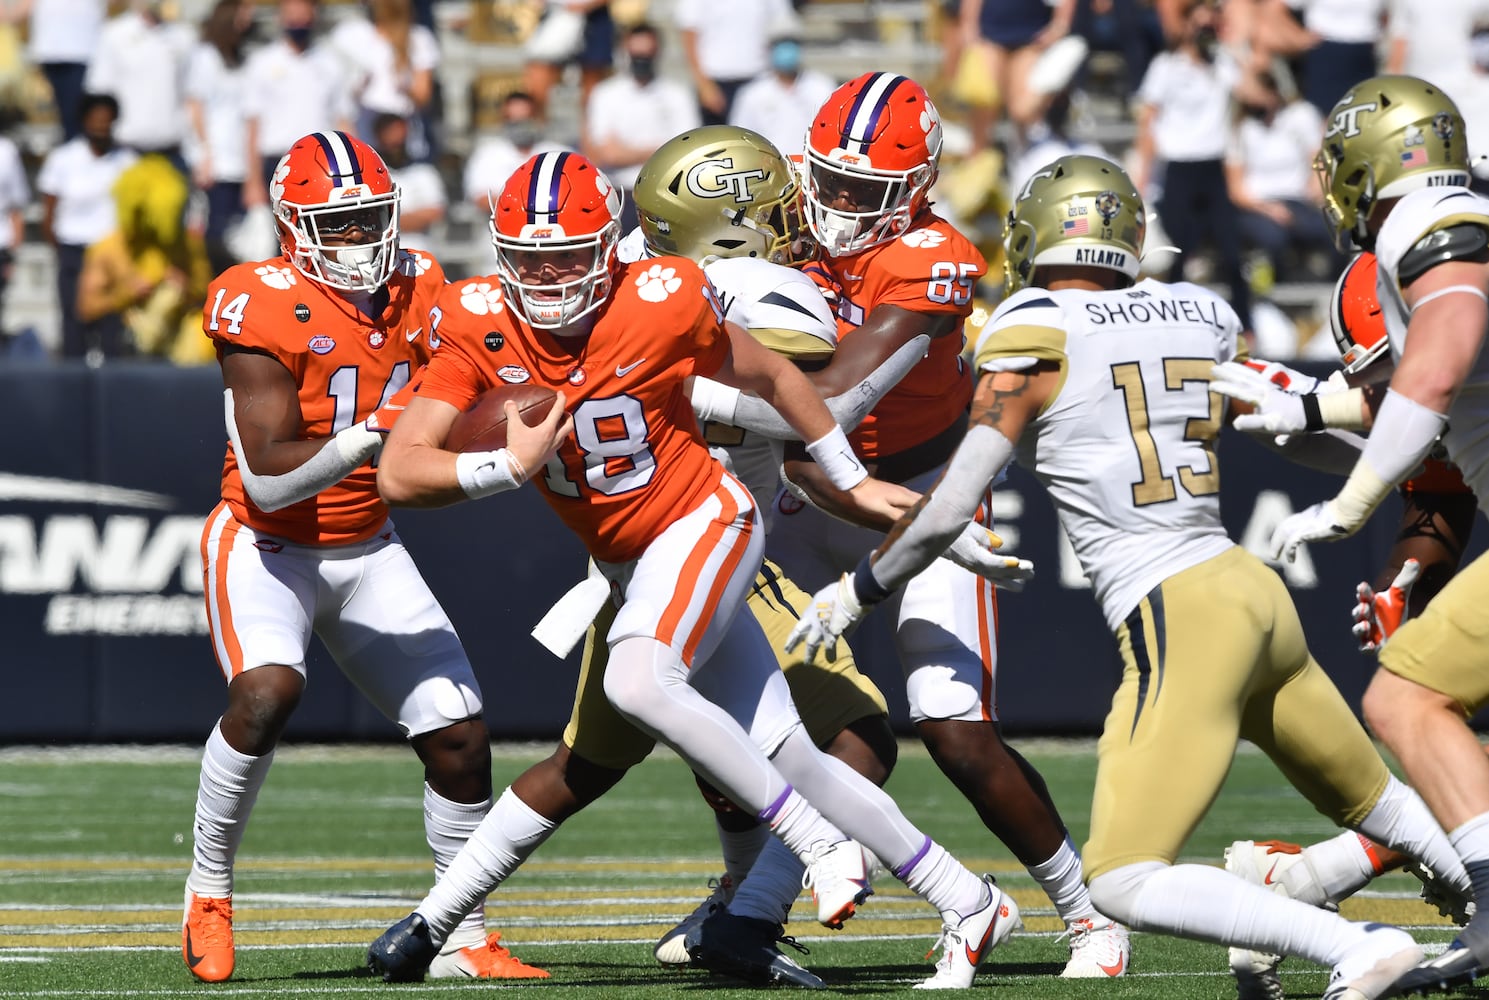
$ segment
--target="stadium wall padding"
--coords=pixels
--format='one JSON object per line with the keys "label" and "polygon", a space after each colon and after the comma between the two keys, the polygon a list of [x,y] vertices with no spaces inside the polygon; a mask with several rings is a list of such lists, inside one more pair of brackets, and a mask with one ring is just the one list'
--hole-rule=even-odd
{"label": "stadium wall padding", "polygon": [[[225,703],[224,683],[205,631],[199,548],[200,526],[216,503],[224,446],[220,376],[215,368],[188,370],[120,363],[95,370],[69,365],[0,369],[0,579],[0,743],[203,740]],[[398,531],[461,634],[483,687],[488,725],[498,738],[554,739],[568,719],[579,653],[560,663],[529,636],[530,627],[585,570],[584,550],[530,488],[442,510],[394,512]],[[1114,644],[1064,542],[1047,498],[1028,474],[1016,469],[995,496],[999,528],[1012,550],[1035,561],[1039,576],[1022,595],[1000,593],[998,710],[1009,733],[1098,733],[1120,672]],[[1311,548],[1286,573],[1317,656],[1355,706],[1374,667],[1374,659],[1356,652],[1349,628],[1355,583],[1373,577],[1394,536],[1399,509],[1393,500],[1357,538]],[[1336,490],[1338,480],[1295,467],[1229,430],[1221,439],[1223,507],[1230,535],[1261,553],[1277,520]],[[375,712],[313,643],[307,692],[287,732],[287,739],[398,739],[394,726]],[[871,617],[853,640],[862,666],[885,688],[898,729],[908,730],[901,679],[884,624]],[[1472,552],[1484,547],[1480,526]]]}

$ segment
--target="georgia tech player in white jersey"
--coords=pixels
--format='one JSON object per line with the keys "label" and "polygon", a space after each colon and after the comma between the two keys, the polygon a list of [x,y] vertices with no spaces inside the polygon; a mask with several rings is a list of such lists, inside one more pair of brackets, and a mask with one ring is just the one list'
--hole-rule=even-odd
{"label": "georgia tech player in white jersey", "polygon": [[[1334,106],[1316,165],[1325,194],[1325,212],[1337,235],[1377,255],[1377,285],[1394,371],[1384,395],[1347,394],[1308,416],[1310,425],[1370,427],[1367,444],[1339,495],[1284,520],[1273,537],[1273,550],[1291,559],[1300,543],[1341,538],[1357,531],[1396,484],[1410,476],[1440,439],[1485,511],[1489,483],[1489,358],[1483,348],[1489,321],[1489,201],[1468,190],[1470,175],[1464,121],[1453,101],[1428,82],[1412,77],[1381,75],[1358,84]],[[1445,989],[1478,977],[1489,965],[1489,764],[1466,720],[1489,701],[1489,561],[1480,556],[1457,574],[1416,619],[1404,623],[1384,648],[1362,706],[1374,732],[1388,745],[1449,835],[1473,883],[1478,911],[1446,953],[1401,976],[1392,995]]]}
{"label": "georgia tech player in white jersey", "polygon": [[1321,813],[1448,871],[1456,864],[1451,848],[1417,796],[1391,775],[1343,698],[1308,652],[1296,610],[1279,575],[1226,537],[1220,519],[1215,443],[1224,401],[1208,391],[1211,365],[1240,356],[1238,318],[1224,301],[1197,285],[1132,280],[1138,272],[1145,217],[1141,197],[1120,168],[1102,159],[1071,155],[1038,172],[1017,200],[1005,239],[1011,297],[1001,305],[981,336],[974,359],[980,374],[969,431],[937,485],[854,572],[815,596],[818,614],[804,618],[792,638],[812,645],[832,636],[924,566],[941,538],[961,530],[988,484],[1014,453],[1048,489],[1117,640],[1125,671],[1102,734],[1089,841],[1082,851],[1093,901],[1101,912],[1133,927],[1283,954],[1299,954],[1333,968],[1327,1000],[1373,1000],[1422,955],[1410,935],[1391,927],[1355,923],[1281,896],[1208,865],[1173,863],[1221,787],[1240,736],[1260,746]]}

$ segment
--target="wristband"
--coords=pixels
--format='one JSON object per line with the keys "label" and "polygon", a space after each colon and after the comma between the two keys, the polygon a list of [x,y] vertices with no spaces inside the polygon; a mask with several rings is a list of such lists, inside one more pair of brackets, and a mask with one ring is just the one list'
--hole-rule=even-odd
{"label": "wristband", "polygon": [[1324,427],[1352,430],[1365,430],[1363,395],[1362,389],[1355,388],[1340,392],[1328,392],[1313,394],[1304,397],[1304,412],[1308,413],[1308,400],[1312,400]]}
{"label": "wristband", "polygon": [[457,455],[456,472],[459,485],[468,498],[475,499],[520,487],[526,481],[526,472],[521,463],[509,450],[504,448],[493,451],[462,453]]}
{"label": "wristband", "polygon": [[386,439],[385,435],[371,430],[363,422],[354,424],[335,434],[332,439],[336,446],[338,452],[344,460],[355,465],[359,465],[366,461],[381,448]]}
{"label": "wristband", "polygon": [[816,441],[806,445],[807,452],[822,469],[834,487],[841,490],[850,490],[868,478],[868,473],[852,449],[842,428],[835,425],[831,431]]}
{"label": "wristband", "polygon": [[716,421],[733,425],[736,411],[743,393],[738,389],[701,376],[695,376],[690,397],[691,403],[700,421]]}
{"label": "wristband", "polygon": [[1323,430],[1326,426],[1320,412],[1320,407],[1318,397],[1312,394],[1305,394],[1300,396],[1304,418],[1304,430],[1311,433]]}
{"label": "wristband", "polygon": [[875,604],[890,596],[891,591],[886,588],[874,577],[872,569],[872,551],[863,557],[855,568],[852,577],[854,594],[861,605],[865,607]]}

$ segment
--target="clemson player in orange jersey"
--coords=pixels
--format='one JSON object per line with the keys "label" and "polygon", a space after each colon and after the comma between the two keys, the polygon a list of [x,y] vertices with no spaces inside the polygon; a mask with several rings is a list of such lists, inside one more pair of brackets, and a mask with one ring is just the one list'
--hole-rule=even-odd
{"label": "clemson player in orange jersey", "polygon": [[[831,370],[809,376],[825,397],[835,395],[916,335],[932,337],[927,356],[894,386],[850,438],[874,475],[926,493],[965,432],[974,379],[961,357],[975,286],[987,270],[983,257],[965,236],[934,212],[927,194],[937,175],[942,136],[938,111],[921,86],[904,76],[875,71],[841,86],[820,108],[805,139],[807,217],[824,255],[806,270],[821,282],[837,312],[839,345]],[[892,599],[895,641],[906,683],[911,719],[934,759],[995,835],[1011,849],[1045,891],[1069,930],[1070,957],[1062,977],[1099,978],[1124,974],[1130,953],[1127,931],[1096,912],[1084,885],[1080,857],[1039,773],[1002,740],[996,707],[997,601],[992,583],[941,559]],[[836,579],[882,539],[874,532],[830,518],[785,492],[779,496],[767,555],[807,591]],[[818,505],[832,511],[839,506],[808,462],[793,462],[787,469]],[[878,531],[888,531],[895,519],[885,518]]]}
{"label": "clemson player in orange jersey", "polygon": [[[232,895],[234,858],[281,732],[306,688],[305,652],[313,630],[351,681],[404,733],[425,766],[425,831],[439,875],[491,807],[490,752],[478,685],[454,629],[398,539],[377,491],[372,460],[387,431],[368,418],[397,392],[437,346],[438,300],[444,275],[432,256],[399,248],[398,190],[376,151],[341,132],[317,132],[300,139],[277,165],[271,192],[283,255],[230,268],[211,285],[204,313],[204,330],[214,343],[225,383],[225,415],[230,441],[223,468],[222,501],[207,520],[202,545],[207,611],[214,650],[228,686],[228,706],[207,742],[201,770],[183,926],[183,959],[196,978],[216,983],[233,973]],[[547,973],[512,958],[476,910],[451,938],[432,971],[439,976],[546,978]]]}
{"label": "clemson player in orange jersey", "polygon": [[[551,507],[585,543],[617,606],[604,667],[583,673],[572,725],[599,739],[609,715],[668,745],[730,800],[758,816],[804,863],[822,924],[839,928],[869,893],[863,845],[942,914],[968,944],[955,955],[956,986],[968,987],[985,956],[1018,925],[1017,906],[988,878],[980,879],[909,822],[883,790],[816,746],[803,726],[771,647],[753,614],[739,614],[761,564],[763,529],[750,492],[710,454],[689,401],[688,378],[697,374],[758,393],[793,427],[834,486],[869,504],[882,492],[885,510],[906,492],[869,478],[822,400],[795,366],[725,319],[712,285],[694,262],[665,256],[618,263],[620,196],[591,162],[578,154],[553,152],[536,155],[511,176],[495,206],[492,226],[497,278],[452,284],[442,299],[444,341],[389,440],[378,473],[379,489],[394,504],[436,506],[510,490],[533,478]],[[567,818],[617,782],[625,770],[598,766],[562,743],[551,758],[527,770],[506,790],[446,874],[413,912],[381,935],[369,948],[368,965],[388,980],[420,979],[439,945],[465,912],[505,879]],[[530,383],[560,390],[559,403],[537,427],[525,427],[509,403],[507,447],[458,455],[442,448],[456,415],[482,392],[505,383]]]}

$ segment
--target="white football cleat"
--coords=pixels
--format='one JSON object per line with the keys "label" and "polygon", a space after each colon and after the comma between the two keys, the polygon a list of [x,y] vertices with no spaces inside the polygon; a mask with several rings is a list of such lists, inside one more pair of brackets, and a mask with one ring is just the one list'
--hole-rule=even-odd
{"label": "white football cleat", "polygon": [[1373,923],[1364,940],[1349,950],[1333,970],[1322,1000],[1373,1000],[1395,994],[1392,988],[1398,978],[1422,961],[1424,952],[1410,935],[1396,927]]}
{"label": "white football cleat", "polygon": [[1070,958],[1061,974],[1060,978],[1113,978],[1124,975],[1128,970],[1130,962],[1130,938],[1127,928],[1116,922],[1100,918],[1096,919],[1082,918],[1070,922],[1064,935],[1069,937]]}
{"label": "white football cleat", "polygon": [[699,925],[718,908],[725,907],[733,897],[736,885],[727,873],[718,878],[710,878],[708,882],[711,893],[688,917],[665,933],[656,944],[654,954],[659,963],[668,967],[686,967],[692,964],[685,942],[688,932]]}
{"label": "white football cleat", "polygon": [[[1238,840],[1232,843],[1224,852],[1225,870],[1251,883],[1259,885],[1287,898],[1294,899],[1327,909],[1337,910],[1337,905],[1329,901],[1301,846],[1277,840],[1263,841]],[[1229,966],[1237,982],[1239,1000],[1282,1000],[1284,993],[1278,970],[1283,959],[1282,955],[1231,947],[1228,951]]]}
{"label": "white football cleat", "polygon": [[1019,908],[1011,896],[1003,892],[990,875],[984,875],[983,880],[989,892],[989,900],[983,907],[955,923],[944,922],[941,934],[932,950],[942,947],[943,953],[936,965],[936,974],[914,985],[913,989],[965,989],[971,986],[978,969],[996,947],[1022,926]]}
{"label": "white football cleat", "polygon": [[830,845],[819,845],[814,849],[812,859],[803,876],[803,884],[811,889],[813,899],[817,904],[819,922],[832,929],[841,929],[845,921],[853,916],[857,908],[873,891],[868,876],[868,865],[863,852],[858,843],[850,839]]}
{"label": "white football cleat", "polygon": [[1282,957],[1278,955],[1233,947],[1228,949],[1229,966],[1236,980],[1238,1000],[1284,1000],[1285,995],[1278,971]]}

